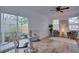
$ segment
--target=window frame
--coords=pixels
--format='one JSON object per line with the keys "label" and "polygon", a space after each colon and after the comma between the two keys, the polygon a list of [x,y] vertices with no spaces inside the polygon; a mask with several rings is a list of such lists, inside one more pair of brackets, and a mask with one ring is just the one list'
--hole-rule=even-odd
{"label": "window frame", "polygon": [[[8,15],[16,16],[17,19],[16,20],[17,25],[16,26],[17,29],[16,30],[17,33],[16,34],[18,34],[18,26],[19,24],[18,24],[18,20],[19,18],[18,17],[19,17],[19,15],[18,16],[13,14],[9,14],[9,13],[3,13],[2,11],[0,14],[2,15],[0,15],[1,16],[1,38],[3,39],[1,40],[1,45],[2,43],[9,43],[9,42],[5,42],[5,38],[4,37],[5,35],[3,34],[6,31],[4,29],[5,29],[4,20],[6,19],[4,18],[4,14],[8,14]],[[27,18],[27,21],[28,21],[28,35],[29,35],[29,20],[28,20],[28,17],[24,17],[24,18]],[[23,17],[23,16],[20,16]],[[2,33],[3,32],[3,33]],[[3,37],[3,38],[2,37]]]}
{"label": "window frame", "polygon": [[[56,19],[52,20],[53,30],[58,30],[59,32],[59,19]],[[53,23],[55,21],[57,23]],[[56,27],[57,27],[57,28],[56,29]]]}
{"label": "window frame", "polygon": [[[72,19],[75,17],[72,17],[68,19],[68,21],[69,27],[68,25],[69,31],[79,31],[79,28],[77,28],[75,29],[70,29],[70,26],[75,25],[73,26],[78,26],[79,27],[79,22],[78,18],[79,18],[79,16],[76,20],[78,21],[78,22],[78,23],[75,23],[74,21],[75,19]],[[74,23],[70,23],[70,20],[73,20]]]}

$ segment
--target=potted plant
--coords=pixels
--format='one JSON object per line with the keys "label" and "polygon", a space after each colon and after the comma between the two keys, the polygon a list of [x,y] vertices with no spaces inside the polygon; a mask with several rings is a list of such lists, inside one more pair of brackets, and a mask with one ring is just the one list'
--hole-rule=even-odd
{"label": "potted plant", "polygon": [[50,23],[49,28],[50,36],[52,36],[53,29],[53,25],[51,24]]}

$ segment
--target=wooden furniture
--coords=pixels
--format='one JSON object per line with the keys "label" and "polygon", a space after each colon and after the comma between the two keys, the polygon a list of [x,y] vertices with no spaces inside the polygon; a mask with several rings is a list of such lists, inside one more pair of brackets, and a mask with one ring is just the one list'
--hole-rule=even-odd
{"label": "wooden furniture", "polygon": [[67,32],[67,37],[71,39],[77,39],[77,35],[78,35],[77,31],[69,31],[71,32]]}
{"label": "wooden furniture", "polygon": [[59,37],[59,31],[55,30],[53,32],[53,36],[55,37]]}

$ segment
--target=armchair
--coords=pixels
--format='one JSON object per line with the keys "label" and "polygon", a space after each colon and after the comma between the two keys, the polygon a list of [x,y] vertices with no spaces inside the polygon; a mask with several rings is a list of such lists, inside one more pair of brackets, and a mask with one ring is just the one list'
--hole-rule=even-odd
{"label": "armchair", "polygon": [[78,35],[77,31],[69,31],[71,32],[67,32],[67,37],[71,39],[77,39],[77,35]]}

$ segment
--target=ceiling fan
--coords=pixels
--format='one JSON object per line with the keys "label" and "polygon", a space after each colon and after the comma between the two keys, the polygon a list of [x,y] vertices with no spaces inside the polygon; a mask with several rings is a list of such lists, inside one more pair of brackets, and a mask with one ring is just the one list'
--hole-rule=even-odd
{"label": "ceiling fan", "polygon": [[57,8],[56,6],[56,10],[51,10],[49,11],[54,11],[63,13],[64,10],[70,9],[70,7],[66,7],[62,8],[62,6],[58,6]]}

